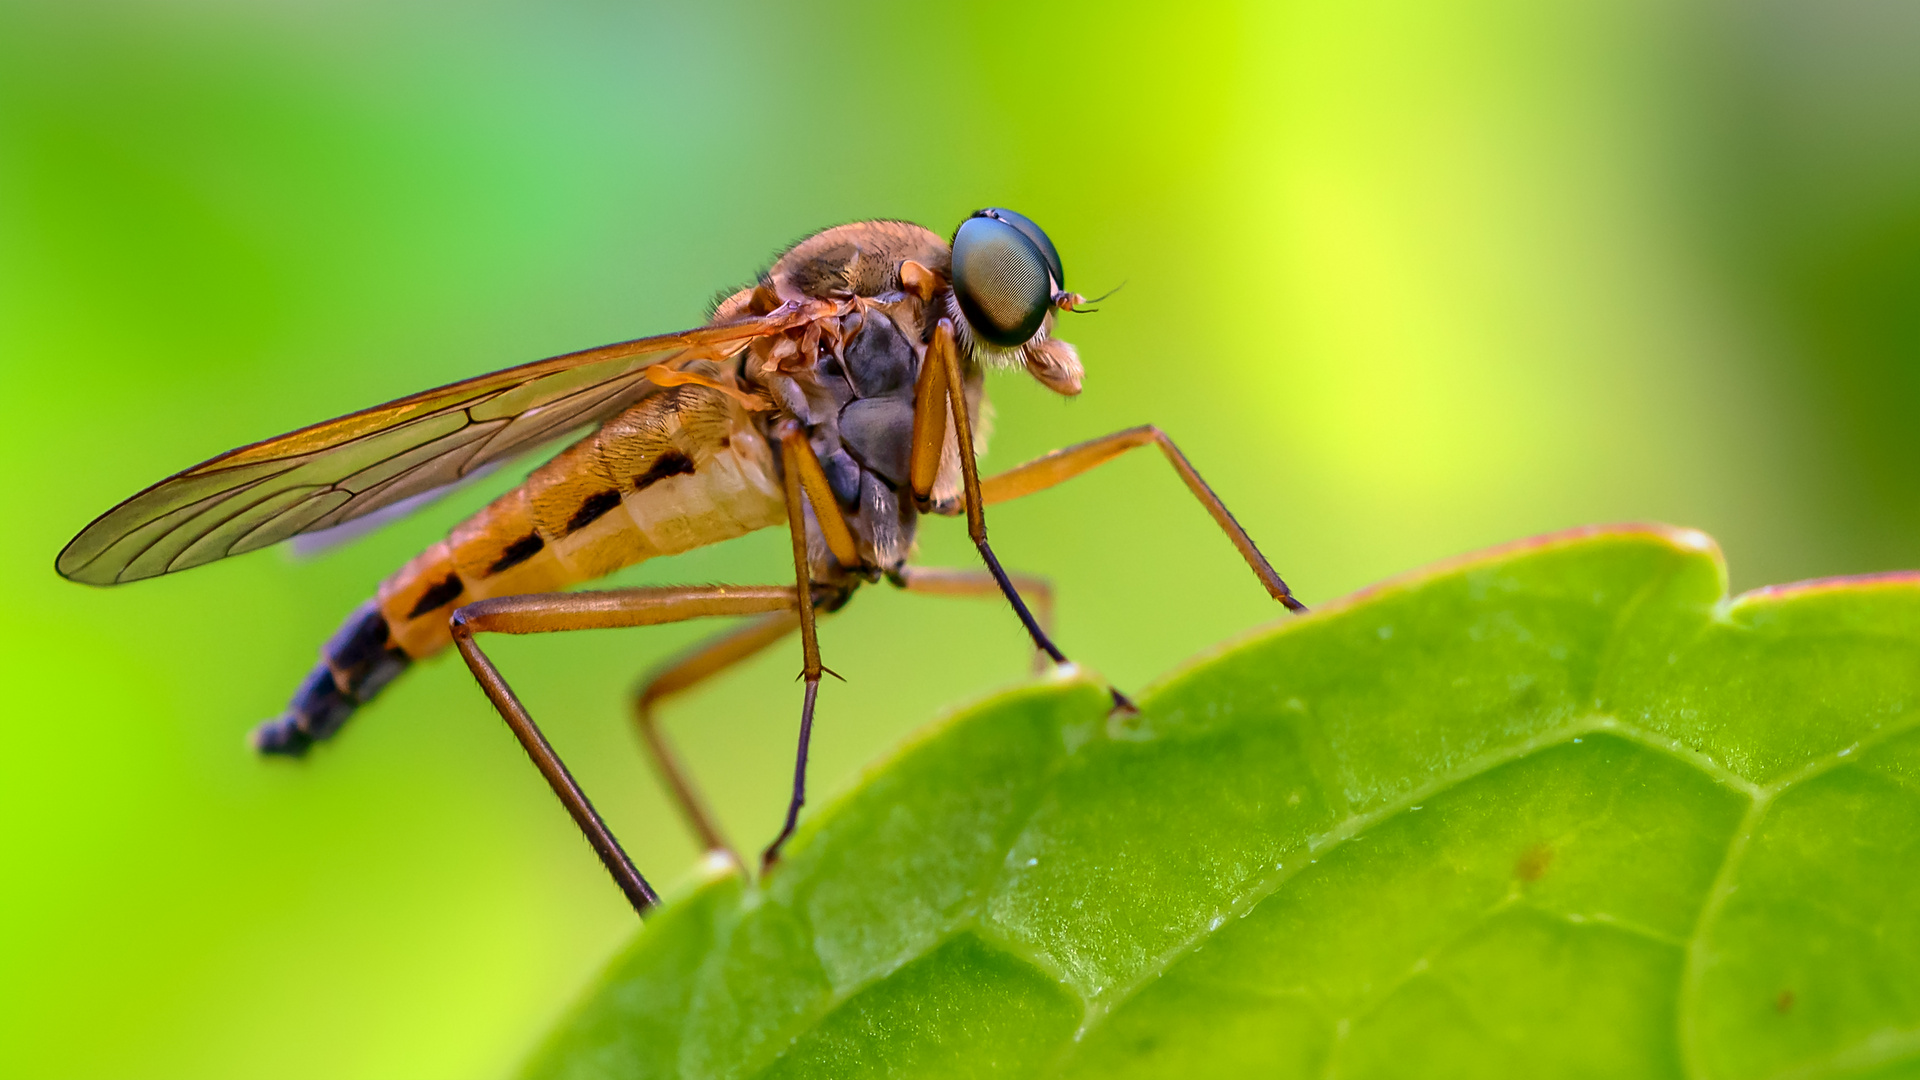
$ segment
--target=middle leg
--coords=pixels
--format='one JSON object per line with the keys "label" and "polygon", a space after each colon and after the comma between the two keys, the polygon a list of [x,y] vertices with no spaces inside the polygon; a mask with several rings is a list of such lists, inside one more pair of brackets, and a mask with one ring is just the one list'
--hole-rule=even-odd
{"label": "middle leg", "polygon": [[804,802],[810,739],[820,679],[827,670],[822,663],[817,638],[816,615],[805,509],[810,505],[833,561],[846,568],[857,558],[849,527],[829,487],[804,430],[792,420],[782,422],[775,431],[781,454],[784,493],[796,579],[797,615],[803,653],[804,697],[790,801],[781,831],[761,855],[763,874],[778,861],[782,848],[794,832]]}
{"label": "middle leg", "polygon": [[[708,851],[724,851],[738,863],[740,857],[728,842],[698,786],[662,730],[657,704],[707,681],[754,657],[800,627],[797,612],[776,612],[704,641],[650,673],[636,687],[632,698],[635,726],[645,752],[667,786],[684,821]],[[892,582],[903,590],[924,595],[960,597],[1000,596],[997,581],[986,571],[908,566],[891,576]],[[1045,577],[1015,573],[1008,575],[1024,595],[1033,597],[1035,615],[1043,628],[1051,632],[1055,591]],[[1035,650],[1035,673],[1044,673],[1050,665],[1049,657]]]}
{"label": "middle leg", "polygon": [[655,705],[747,660],[793,632],[799,625],[797,612],[775,612],[702,643],[650,673],[635,690],[632,701],[635,721],[642,745],[670,791],[683,818],[708,851],[724,851],[738,862],[738,856],[727,842],[703,797],[662,731]]}

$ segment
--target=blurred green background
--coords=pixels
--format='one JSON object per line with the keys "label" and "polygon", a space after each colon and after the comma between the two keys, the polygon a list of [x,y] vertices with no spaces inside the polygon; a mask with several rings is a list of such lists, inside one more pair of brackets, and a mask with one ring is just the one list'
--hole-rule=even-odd
{"label": "blurred green background", "polygon": [[[242,736],[283,704],[322,641],[383,575],[492,494],[478,490],[309,563],[266,552],[129,588],[88,590],[53,575],[53,554],[90,517],[155,479],[224,449],[470,373],[697,322],[714,290],[746,281],[783,244],[829,222],[897,215],[945,232],[976,206],[1006,204],[1044,223],[1082,292],[1127,288],[1063,330],[1088,363],[1087,393],[1065,403],[1018,374],[998,375],[992,466],[1149,419],[1172,432],[1310,604],[1440,556],[1572,524],[1648,517],[1707,528],[1727,548],[1736,585],[1920,565],[1920,9],[1905,0],[1588,0],[1375,4],[1033,6],[348,2],[5,2],[0,7],[0,433],[8,527],[0,531],[5,750],[0,765],[0,1074],[41,1077],[487,1077],[506,1071],[634,923],[633,918],[456,660],[418,668],[305,764],[256,761]],[[1145,454],[992,517],[1002,558],[1058,580],[1061,641],[1082,662],[1131,687],[1278,613],[1162,463]],[[1003,608],[871,591],[822,630],[827,661],[849,679],[824,688],[814,790],[824,795],[939,708],[1022,678],[1027,652]],[[695,855],[633,747],[622,696],[637,674],[712,626],[499,641],[497,656],[646,871],[671,882]],[[796,656],[784,649],[673,708],[671,723],[741,844],[758,847],[777,826],[797,707]],[[770,533],[624,573],[621,582],[778,581],[786,540]],[[963,531],[944,520],[923,533],[924,562],[967,565]]]}

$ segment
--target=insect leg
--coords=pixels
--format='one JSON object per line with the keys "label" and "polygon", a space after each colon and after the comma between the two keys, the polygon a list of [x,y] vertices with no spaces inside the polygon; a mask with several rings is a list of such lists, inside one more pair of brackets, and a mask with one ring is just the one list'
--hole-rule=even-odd
{"label": "insect leg", "polygon": [[[935,354],[935,348],[952,349],[951,325],[947,320],[940,320],[916,381],[914,414],[909,462],[909,485],[917,503],[925,510],[938,476],[946,443],[946,430],[949,417],[947,366],[943,358]],[[970,456],[963,451],[960,457]]]}
{"label": "insect leg", "polygon": [[707,641],[649,674],[634,692],[633,705],[636,724],[644,748],[668,786],[683,818],[707,849],[733,853],[699,791],[665,737],[655,707],[657,703],[694,686],[755,655],[798,627],[797,613],[788,611],[772,613]]}
{"label": "insect leg", "polygon": [[[989,573],[979,570],[905,566],[890,579],[907,592],[954,597],[1000,596],[998,581]],[[1034,597],[1033,609],[1037,620],[1045,631],[1051,633],[1054,608],[1054,590],[1048,578],[1014,572],[1007,575],[1022,595]],[[1050,663],[1047,654],[1035,650],[1035,671],[1043,674]]]}
{"label": "insect leg", "polygon": [[[1013,581],[1000,565],[988,541],[970,420],[965,397],[963,376],[951,321],[943,318],[936,325],[916,389],[914,441],[909,463],[909,482],[917,499],[924,504],[931,492],[945,444],[945,425],[949,414],[954,427],[963,482],[963,496],[969,534],[1000,591],[1014,609],[1037,648],[1058,664],[1069,663],[1028,609]],[[1117,707],[1131,708],[1131,703],[1117,690],[1110,691]]]}
{"label": "insect leg", "polygon": [[[814,511],[814,517],[829,550],[842,567],[853,568],[860,564],[860,557],[849,525],[830,487],[821,463],[798,425],[790,423],[781,427],[780,436],[784,465],[791,478],[787,492],[791,529],[798,529],[798,542],[805,546],[804,515],[798,512],[802,495]],[[804,559],[796,548],[796,558],[802,558],[801,573],[805,574]]]}
{"label": "insect leg", "polygon": [[1155,425],[1142,425],[1058,450],[983,481],[978,490],[987,504],[1007,501],[1044,490],[1102,464],[1131,449],[1156,443],[1194,496],[1201,502],[1272,596],[1296,614],[1306,611],[1246,532],[1169,437]]}
{"label": "insect leg", "polygon": [[[806,804],[806,746],[814,734],[814,700],[820,696],[820,676],[827,672],[820,660],[820,636],[814,632],[814,588],[806,560],[806,509],[808,481],[813,477],[804,470],[809,460],[815,473],[820,473],[820,464],[799,425],[786,420],[776,432],[780,441],[781,476],[787,498],[787,534],[793,538],[793,591],[801,602],[801,674],[806,682],[806,697],[801,703],[801,744],[793,756],[793,796],[787,800],[787,819],[780,827],[780,835],[760,853],[760,872],[765,872],[780,860],[780,851],[801,819],[801,807]],[[848,527],[830,493],[814,507],[814,517],[820,521],[820,533],[834,536],[825,507],[831,507],[831,521],[843,530]],[[826,488],[824,476],[819,485]],[[851,533],[846,543],[852,546]]]}
{"label": "insect leg", "polygon": [[[857,554],[852,552],[851,534],[803,430],[795,423],[787,420],[776,431],[782,454],[784,488],[796,577],[797,612],[803,651],[804,697],[791,796],[782,829],[762,855],[763,872],[777,862],[781,849],[794,831],[805,800],[805,781],[812,723],[819,682],[825,670],[819,654],[804,508],[810,503],[835,559],[848,566],[857,565]],[[840,554],[836,534],[844,535],[849,556]]]}
{"label": "insect leg", "polygon": [[522,595],[479,600],[455,610],[450,619],[452,638],[474,676],[635,909],[642,914],[659,901],[503,677],[474,640],[474,634],[489,632],[520,634],[653,625],[700,617],[758,614],[792,611],[800,601],[792,588],[783,586],[745,587],[701,586]]}

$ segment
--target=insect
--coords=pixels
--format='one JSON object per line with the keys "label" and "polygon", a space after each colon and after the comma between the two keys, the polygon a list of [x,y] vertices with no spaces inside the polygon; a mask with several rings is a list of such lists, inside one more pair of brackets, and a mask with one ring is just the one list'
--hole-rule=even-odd
{"label": "insect", "polygon": [[[639,733],[689,827],[710,849],[731,850],[658,726],[654,705],[799,631],[805,684],[792,789],[782,830],[762,854],[763,871],[775,864],[804,804],[808,746],[823,666],[815,631],[817,615],[841,608],[861,585],[884,579],[911,592],[1003,596],[1045,658],[1067,663],[1021,592],[1048,600],[1045,582],[1006,573],[988,542],[984,507],[1044,490],[1136,447],[1156,444],[1274,598],[1294,612],[1306,610],[1173,442],[1155,426],[1139,426],[1066,448],[984,480],[976,472],[986,368],[1019,367],[1060,395],[1079,394],[1084,372],[1075,348],[1053,335],[1059,315],[1085,309],[1085,298],[1065,290],[1061,257],[1040,227],[1009,209],[982,209],[962,221],[950,240],[908,222],[875,219],[821,230],[786,250],[754,283],[720,300],[706,326],[560,356],[457,382],[222,454],[149,487],[94,520],[58,554],[57,572],[74,581],[108,586],[170,573],[336,526],[416,498],[582,429],[588,432],[390,576],[327,643],[285,712],[253,732],[260,753],[298,756],[331,736],[413,662],[453,646],[638,913],[658,900],[475,637],[650,625],[710,616],[753,618],[653,673],[634,696]],[[792,540],[794,584],[560,591],[627,566],[784,523]],[[985,570],[931,569],[909,564],[919,514],[963,515]]]}

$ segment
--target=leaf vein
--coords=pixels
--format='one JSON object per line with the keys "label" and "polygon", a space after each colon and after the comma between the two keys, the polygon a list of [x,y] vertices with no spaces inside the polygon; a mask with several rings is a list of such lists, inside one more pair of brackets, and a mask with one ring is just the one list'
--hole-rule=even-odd
{"label": "leaf vein", "polygon": [[1396,800],[1364,813],[1350,816],[1327,831],[1307,838],[1305,849],[1308,859],[1265,873],[1257,882],[1230,901],[1218,924],[1210,924],[1167,949],[1129,983],[1089,1005],[1087,1016],[1073,1037],[1077,1043],[1140,990],[1204,942],[1227,918],[1244,916],[1293,877],[1318,861],[1316,856],[1334,851],[1378,824],[1446,790],[1505,765],[1583,735],[1615,730],[1612,718],[1595,715],[1482,754],[1456,769],[1416,788]]}

